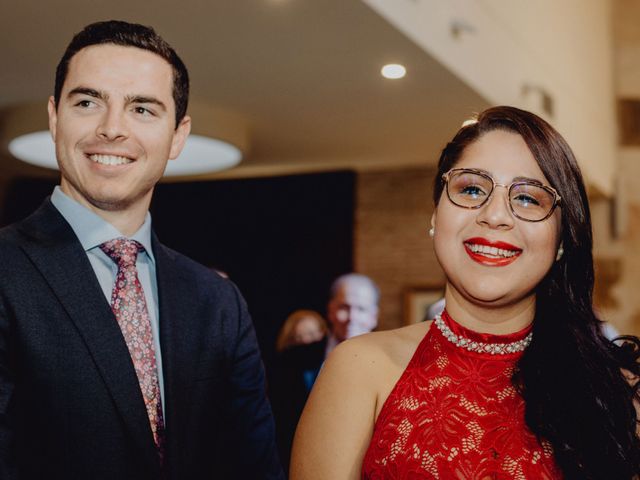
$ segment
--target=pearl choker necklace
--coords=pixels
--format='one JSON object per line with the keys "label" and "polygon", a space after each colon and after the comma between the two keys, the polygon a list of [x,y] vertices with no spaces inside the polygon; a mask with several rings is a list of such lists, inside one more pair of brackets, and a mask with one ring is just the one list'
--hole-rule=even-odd
{"label": "pearl choker necklace", "polygon": [[531,331],[527,336],[520,340],[515,342],[500,344],[486,343],[475,341],[469,339],[455,334],[447,325],[442,318],[440,314],[435,316],[434,323],[448,341],[459,347],[463,348],[471,352],[486,353],[493,355],[504,355],[523,351],[531,342],[533,335]]}

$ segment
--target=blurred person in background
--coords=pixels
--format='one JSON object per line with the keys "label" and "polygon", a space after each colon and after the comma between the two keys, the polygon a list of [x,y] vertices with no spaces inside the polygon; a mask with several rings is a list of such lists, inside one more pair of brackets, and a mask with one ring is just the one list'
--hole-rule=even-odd
{"label": "blurred person in background", "polygon": [[277,360],[275,370],[269,391],[274,413],[279,451],[283,466],[287,468],[293,438],[298,421],[313,385],[326,357],[340,343],[348,339],[371,331],[377,326],[380,294],[377,286],[373,280],[367,276],[356,273],[349,273],[336,278],[330,287],[327,305],[327,316],[330,329],[329,334],[320,340],[310,344],[297,346],[284,350]]}
{"label": "blurred person in background", "polygon": [[330,288],[330,296],[327,308],[327,317],[330,325],[331,331],[326,343],[325,352],[322,361],[326,358],[329,353],[341,342],[347,339],[370,332],[376,328],[378,320],[380,292],[378,287],[372,279],[365,275],[354,273],[350,273],[338,277],[332,284]]}
{"label": "blurred person in background", "polygon": [[320,314],[311,310],[297,310],[288,316],[285,322],[281,328],[276,341],[276,352],[281,353],[287,349],[296,346],[309,344],[321,341],[327,335],[328,329],[326,322]]}

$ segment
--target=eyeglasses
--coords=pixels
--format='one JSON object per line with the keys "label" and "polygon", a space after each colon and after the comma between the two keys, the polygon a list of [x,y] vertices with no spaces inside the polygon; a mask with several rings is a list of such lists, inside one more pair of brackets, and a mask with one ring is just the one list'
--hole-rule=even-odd
{"label": "eyeglasses", "polygon": [[514,216],[524,221],[537,222],[547,219],[552,213],[561,200],[560,195],[552,187],[529,181],[517,181],[507,185],[498,183],[488,174],[480,170],[464,168],[455,168],[443,174],[442,178],[446,185],[447,196],[452,203],[460,207],[470,209],[477,209],[483,206],[490,198],[496,186],[508,188],[509,207]]}

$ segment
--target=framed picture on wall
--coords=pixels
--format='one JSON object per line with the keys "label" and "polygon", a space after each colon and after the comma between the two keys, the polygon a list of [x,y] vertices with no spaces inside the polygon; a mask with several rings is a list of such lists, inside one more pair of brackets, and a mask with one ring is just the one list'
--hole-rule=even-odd
{"label": "framed picture on wall", "polygon": [[421,322],[427,319],[427,314],[430,307],[444,297],[444,285],[439,283],[438,284],[426,285],[407,288],[404,293],[404,324],[407,325]]}

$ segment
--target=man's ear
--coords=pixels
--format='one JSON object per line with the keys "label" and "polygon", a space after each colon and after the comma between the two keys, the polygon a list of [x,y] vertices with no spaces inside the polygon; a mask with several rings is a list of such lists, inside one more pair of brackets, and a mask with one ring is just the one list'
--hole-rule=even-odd
{"label": "man's ear", "polygon": [[177,158],[183,149],[187,138],[190,133],[191,129],[191,119],[189,116],[185,116],[180,122],[174,133],[171,146],[169,158],[171,160]]}
{"label": "man's ear", "polygon": [[47,109],[48,107],[49,128],[52,138],[55,144],[56,139],[57,117],[57,113],[54,96],[50,96],[48,102]]}

